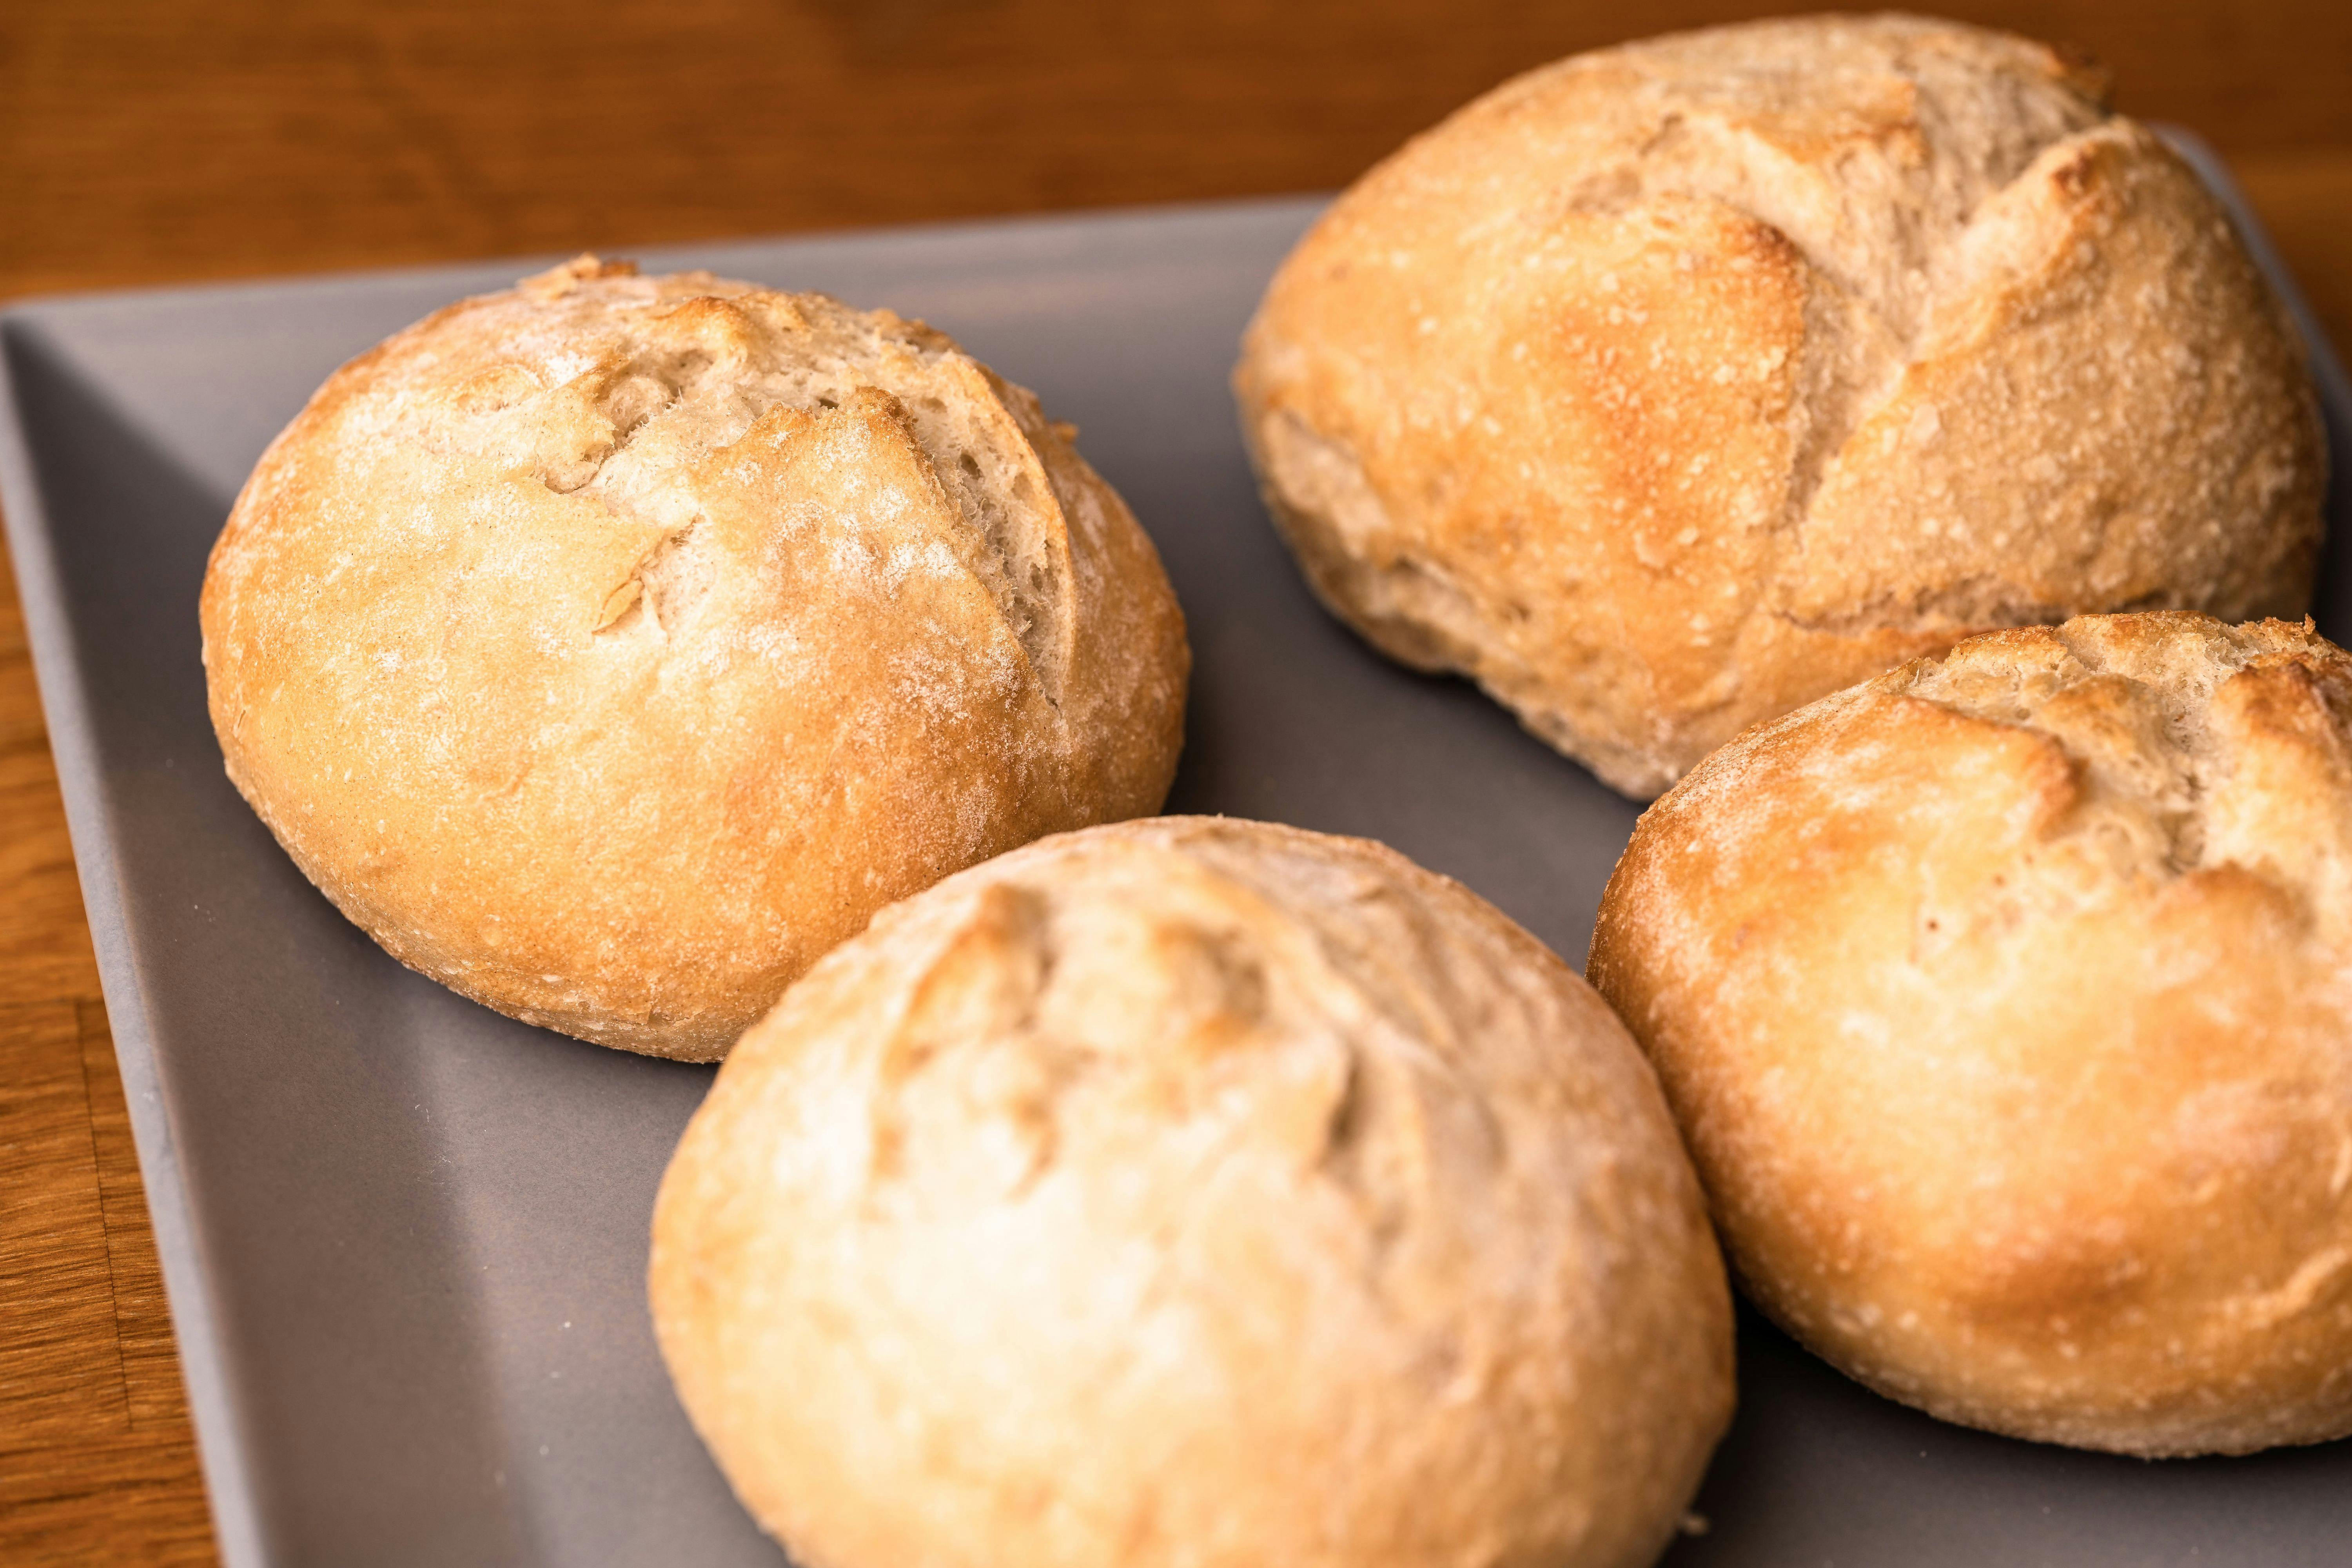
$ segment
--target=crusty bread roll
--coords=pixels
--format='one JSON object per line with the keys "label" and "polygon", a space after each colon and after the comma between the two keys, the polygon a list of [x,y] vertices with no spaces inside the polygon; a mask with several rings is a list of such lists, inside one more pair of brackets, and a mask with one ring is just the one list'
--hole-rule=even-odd
{"label": "crusty bread roll", "polygon": [[430,317],[337,372],[264,457],[214,550],[201,605],[212,714],[231,777],[312,881],[401,961],[504,1013],[610,1045],[671,1057],[714,1058],[814,960],[889,901],[1038,835],[1156,809],[1176,763],[1188,659],[1181,621],[1150,542],[1034,402],[919,323],[695,273],[654,279],[587,258]]}
{"label": "crusty bread roll", "polygon": [[1740,729],[1979,630],[2113,608],[2187,607],[2227,617],[2303,613],[2319,536],[2325,448],[2299,343],[2211,195],[2147,129],[2105,111],[2096,78],[2048,47],[1955,24],[1883,16],[1779,21],[1674,37],[1571,58],[1508,83],[1396,153],[1339,200],[1282,268],[1248,333],[1235,386],[1270,507],[1322,599],[1390,655],[1419,668],[1469,673],[1540,736],[1632,796],[1648,798]]}
{"label": "crusty bread roll", "polygon": [[801,1561],[826,1568],[1422,1568],[1433,1564],[1646,1565],[1669,1536],[1728,1416],[1733,1394],[1728,1297],[1698,1192],[1652,1076],[1616,1020],[1569,968],[1486,903],[1376,844],[1221,818],[1168,818],[1060,836],[964,873],[891,910],[820,963],[740,1046],[683,1139],[656,1204],[650,1276],[654,1323],[684,1405],[751,1512]]}
{"label": "crusty bread roll", "polygon": [[1643,816],[1603,900],[1589,973],[1658,1065],[1746,1288],[1776,1320],[1858,1380],[1946,1418],[2021,1436],[2146,1456],[2242,1451],[2352,1433],[2352,659],[2306,628],[2272,621],[2240,627],[2179,613],[2095,617],[1981,637],[1750,731],[1707,760]]}

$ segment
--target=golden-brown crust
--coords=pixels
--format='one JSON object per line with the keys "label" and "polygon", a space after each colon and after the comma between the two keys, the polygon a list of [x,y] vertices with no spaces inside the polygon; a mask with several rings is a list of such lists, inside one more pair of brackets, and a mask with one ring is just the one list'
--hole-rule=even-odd
{"label": "golden-brown crust", "polygon": [[1742,1282],[1768,1312],[1849,1373],[1940,1416],[2018,1436],[2145,1455],[2242,1451],[2352,1433],[2352,659],[2304,626],[2271,621],[2236,627],[2180,613],[2098,617],[1987,635],[1753,730],[1709,758],[1644,815],[1602,901],[1588,973],[1658,1066]]}
{"label": "golden-brown crust", "polygon": [[1148,538],[1024,391],[1004,384],[921,324],[695,274],[649,279],[583,258],[505,293],[455,304],[338,371],[262,459],[214,551],[202,605],[211,710],[231,776],[311,880],[400,960],[503,1012],[612,1046],[712,1059],[807,965],[887,902],[1040,834],[1156,809],[1174,769],[1188,658],[1181,619]]}
{"label": "golden-brown crust", "polygon": [[1730,1305],[1698,1194],[1653,1079],[1613,1016],[1561,962],[1479,899],[1374,844],[1222,818],[1165,818],[1058,836],[966,872],[885,912],[798,983],[731,1057],[666,1173],[655,1215],[650,1280],[654,1321],[683,1404],[751,1512],[802,1561],[834,1568],[1021,1564],[1021,1568],[1364,1568],[1444,1563],[1636,1568],[1664,1547],[1730,1414]]}
{"label": "golden-brown crust", "polygon": [[2183,606],[2234,619],[2303,610],[2319,537],[2325,448],[2299,342],[2213,199],[2182,162],[2143,127],[2109,115],[2080,63],[2020,39],[1952,24],[1888,16],[1786,20],[1678,36],[1564,60],[1496,89],[1367,174],[1313,229],[1279,272],[1247,334],[1235,387],[1269,507],[1326,604],[1400,659],[1474,676],[1536,731],[1629,795],[1651,796],[1740,728],[1982,629],[2095,610]]}

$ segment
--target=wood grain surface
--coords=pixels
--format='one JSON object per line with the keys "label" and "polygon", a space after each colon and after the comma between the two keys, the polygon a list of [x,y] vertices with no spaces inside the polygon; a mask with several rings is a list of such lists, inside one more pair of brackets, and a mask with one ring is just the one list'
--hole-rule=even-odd
{"label": "wood grain surface", "polygon": [[[787,232],[792,230],[1334,187],[1460,102],[1525,67],[1625,37],[1772,13],[1774,5],[1676,0],[1634,8],[1584,0],[1227,0],[1126,5],[1074,0],[511,0],[497,5],[402,0],[9,0],[0,17],[0,296]],[[122,1101],[12,583],[0,570],[0,1563],[211,1563],[213,1548]],[[2193,127],[2223,149],[2339,343],[2352,337],[2352,6],[2331,0],[2053,0],[1948,6],[1953,14],[2086,47],[2113,66],[2123,109]]]}

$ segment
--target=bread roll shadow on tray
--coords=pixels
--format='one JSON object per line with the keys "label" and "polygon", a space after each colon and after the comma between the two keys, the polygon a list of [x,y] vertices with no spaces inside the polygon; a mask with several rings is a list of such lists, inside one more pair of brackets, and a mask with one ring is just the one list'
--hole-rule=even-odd
{"label": "bread roll shadow on tray", "polygon": [[727,1062],[662,1184],[650,1276],[656,1326],[686,1409],[758,1521],[814,1564],[1643,1564],[1664,1549],[1730,1415],[1731,1325],[1709,1212],[1757,1303],[1850,1374],[1945,1417],[2053,1441],[2160,1455],[2319,1440],[2352,1429],[2352,1032],[2336,851],[2352,819],[2352,661],[2292,624],[2309,596],[2326,469],[2315,401],[2295,337],[2209,193],[2073,56],[1959,25],[1887,16],[1718,28],[1575,58],[1505,84],[1368,174],[1311,231],[1273,281],[1234,373],[1244,431],[1275,518],[1324,603],[1397,658],[1475,678],[1545,740],[1654,808],[1612,882],[1591,963],[1601,996],[1475,895],[1371,844],[1222,819],[1153,819],[1174,769],[1189,654],[1150,540],[1037,404],[919,323],[695,273],[651,279],[587,258],[436,315],[339,371],[263,459],[215,549],[202,605],[211,707],[232,777],[308,876],[401,961],[515,1016],[638,1051]]}

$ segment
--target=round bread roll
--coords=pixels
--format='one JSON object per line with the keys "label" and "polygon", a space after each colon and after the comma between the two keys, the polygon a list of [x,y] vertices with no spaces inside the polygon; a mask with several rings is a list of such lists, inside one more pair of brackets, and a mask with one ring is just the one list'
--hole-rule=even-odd
{"label": "round bread roll", "polygon": [[1944,1418],[2029,1438],[2147,1456],[2242,1452],[2352,1434],[2352,659],[2305,627],[2158,612],[1988,634],[1750,731],[1707,760],[1643,816],[1604,897],[1589,971],[1658,1066],[1745,1287],[1770,1316],[1850,1375]]}
{"label": "round bread roll", "polygon": [[214,548],[201,608],[211,711],[232,779],[310,879],[399,960],[503,1013],[611,1046],[696,1060],[717,1058],[811,963],[889,901],[1039,835],[1157,809],[1175,767],[1189,657],[1180,615],[1150,541],[1036,404],[919,323],[696,273],[655,279],[586,258],[434,315],[338,371],[268,451]]}
{"label": "round bread roll", "polygon": [[1420,668],[1468,673],[1541,737],[1630,796],[1649,798],[1740,729],[1980,630],[2114,608],[2195,608],[2229,618],[2303,613],[2321,530],[2324,442],[2298,340],[2209,192],[2148,130],[2104,110],[2097,78],[2045,47],[1954,24],[1885,16],[1779,21],[1677,36],[1572,58],[1511,81],[1407,146],[1343,195],[1283,266],[1247,334],[1235,388],[1269,506],[1323,601],[1391,656]]}
{"label": "round bread roll", "polygon": [[1729,1415],[1733,1396],[1729,1299],[1698,1190],[1650,1071],[1607,1007],[1550,952],[1478,898],[1375,844],[1243,821],[1172,818],[1094,828],[1021,849],[896,907],[821,963],[740,1046],[688,1130],[660,1189],[650,1269],[653,1320],[684,1405],[751,1514],[801,1561],[828,1568],[1397,1568],[1648,1564],[1669,1537]]}

